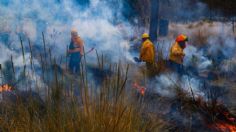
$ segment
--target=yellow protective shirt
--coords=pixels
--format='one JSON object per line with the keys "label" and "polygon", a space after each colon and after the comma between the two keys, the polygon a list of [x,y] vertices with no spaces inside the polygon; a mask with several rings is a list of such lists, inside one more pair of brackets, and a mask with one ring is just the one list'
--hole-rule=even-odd
{"label": "yellow protective shirt", "polygon": [[142,43],[142,45],[140,53],[140,59],[145,62],[154,63],[155,61],[155,48],[152,42],[148,39]]}
{"label": "yellow protective shirt", "polygon": [[181,48],[177,42],[175,42],[172,46],[170,50],[170,54],[169,59],[174,62],[179,64],[183,64],[183,60],[185,55],[184,51],[185,50]]}

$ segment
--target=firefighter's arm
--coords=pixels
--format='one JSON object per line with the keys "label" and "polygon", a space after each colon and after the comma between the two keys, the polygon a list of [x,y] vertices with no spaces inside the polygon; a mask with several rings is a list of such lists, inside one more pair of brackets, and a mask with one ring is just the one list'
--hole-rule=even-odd
{"label": "firefighter's arm", "polygon": [[172,52],[174,55],[183,56],[185,56],[185,53],[180,49],[176,47],[173,47]]}
{"label": "firefighter's arm", "polygon": [[81,51],[81,48],[76,48],[68,50],[68,52],[69,54],[79,52]]}
{"label": "firefighter's arm", "polygon": [[82,49],[78,47],[73,50],[75,52],[80,52]]}
{"label": "firefighter's arm", "polygon": [[74,53],[74,50],[70,49],[66,52],[69,54]]}
{"label": "firefighter's arm", "polygon": [[152,55],[153,58],[155,58],[155,48],[153,44],[151,48],[150,48]]}
{"label": "firefighter's arm", "polygon": [[75,42],[76,46],[72,51],[72,53],[79,52],[82,54],[83,54],[83,47],[84,45],[82,40],[81,39],[77,39]]}
{"label": "firefighter's arm", "polygon": [[84,53],[84,43],[81,39],[80,46],[80,54],[83,55]]}
{"label": "firefighter's arm", "polygon": [[84,53],[84,42],[80,37],[79,39],[78,37],[77,42],[78,47],[80,47],[79,51],[82,56]]}
{"label": "firefighter's arm", "polygon": [[141,61],[143,57],[146,53],[148,49],[147,47],[143,47],[141,48],[140,57]]}

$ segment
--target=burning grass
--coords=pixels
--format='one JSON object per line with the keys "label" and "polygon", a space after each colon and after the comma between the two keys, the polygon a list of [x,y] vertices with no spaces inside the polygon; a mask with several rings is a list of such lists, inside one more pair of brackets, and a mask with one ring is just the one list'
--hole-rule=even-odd
{"label": "burning grass", "polygon": [[[4,84],[1,88],[5,95],[7,91],[10,96],[3,96],[0,108],[0,131],[97,131],[118,131],[132,132],[135,131],[157,131],[162,123],[159,119],[153,118],[149,118],[143,119],[144,115],[149,115],[144,112],[144,106],[140,107],[135,94],[130,89],[127,85],[128,81],[128,77],[129,65],[113,64],[109,64],[107,69],[105,69],[106,66],[102,59],[100,59],[98,54],[98,68],[89,72],[86,62],[86,57],[83,58],[81,69],[81,73],[79,77],[68,74],[66,70],[62,70],[55,60],[51,61],[49,52],[45,55],[41,55],[41,68],[42,74],[41,78],[46,85],[43,85],[46,87],[32,86],[35,87],[40,87],[36,89],[46,89],[41,93],[30,94],[29,96],[22,95],[17,89],[18,86],[24,85],[29,91],[31,93],[32,85],[27,85],[26,81],[18,81],[13,90],[10,86]],[[102,72],[107,70],[110,71],[108,75],[104,73],[104,77],[99,84],[99,85],[89,77],[90,72]],[[27,76],[27,68],[24,67],[23,73],[23,77]],[[36,94],[45,95],[35,99]],[[14,68],[14,62],[12,62],[12,71],[17,71]],[[33,63],[32,61],[30,68],[34,67]],[[13,102],[8,100],[13,98]]]}
{"label": "burning grass", "polygon": [[12,91],[12,87],[7,84],[3,84],[5,85],[0,86],[0,93],[4,92],[8,92]]}
{"label": "burning grass", "polygon": [[170,110],[166,115],[167,119],[170,123],[169,127],[171,131],[178,131],[182,130],[187,131],[206,131],[233,132],[235,131],[236,123],[236,116],[227,108],[225,104],[221,103],[219,100],[214,97],[212,97],[207,100],[200,97],[195,97],[179,88],[176,88],[176,94],[175,98],[171,101]]}
{"label": "burning grass", "polygon": [[[81,66],[81,72],[80,76],[75,76],[68,73],[67,68],[62,66],[61,61],[59,63],[52,57],[50,52],[47,48],[44,40],[44,50],[40,55],[36,55],[31,51],[30,64],[27,68],[25,62],[19,81],[16,76],[17,69],[15,69],[13,60],[8,64],[11,70],[5,73],[12,74],[5,80],[7,85],[0,86],[0,92],[10,94],[2,97],[0,109],[0,131],[97,131],[120,131],[130,132],[137,131],[193,131],[197,130],[222,131],[235,131],[235,116],[228,110],[226,106],[221,104],[214,98],[207,100],[199,98],[195,98],[193,94],[187,93],[180,88],[173,88],[176,96],[169,98],[153,93],[150,82],[145,75],[146,70],[142,70],[143,74],[134,70],[139,69],[133,65],[123,64],[121,62],[117,64],[110,64],[106,62],[104,56],[97,53],[97,60],[98,64],[95,65],[87,64],[85,55],[84,57]],[[43,83],[39,86],[36,82],[34,86],[27,82],[28,70],[30,69],[31,73],[36,73],[33,56],[38,57],[40,66],[39,70],[41,73],[40,79]],[[166,62],[160,58],[155,73],[169,72],[165,66]],[[29,94],[23,94],[18,89],[23,86],[28,90]],[[25,51],[21,40],[23,61],[25,60],[24,53]],[[31,92],[32,88],[39,93]],[[28,47],[32,47],[30,41]],[[11,101],[7,98],[15,98]]]}
{"label": "burning grass", "polygon": [[[143,121],[142,116],[140,111],[137,107],[135,103],[132,103],[131,98],[124,92],[125,88],[125,79],[117,76],[113,78],[105,81],[99,92],[96,92],[96,89],[90,89],[87,84],[89,83],[81,84],[79,96],[70,95],[65,96],[66,87],[60,87],[61,84],[53,84],[58,87],[53,87],[49,97],[45,100],[43,105],[44,109],[40,108],[35,102],[30,100],[26,103],[21,100],[17,100],[14,105],[7,105],[1,106],[2,111],[0,117],[0,127],[2,131],[138,131],[155,130],[154,126],[149,124],[152,120]],[[83,83],[78,81],[79,83]]]}

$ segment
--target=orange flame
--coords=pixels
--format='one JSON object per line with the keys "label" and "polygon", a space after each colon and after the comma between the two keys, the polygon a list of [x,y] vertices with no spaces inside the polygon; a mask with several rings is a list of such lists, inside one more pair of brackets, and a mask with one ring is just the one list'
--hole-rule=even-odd
{"label": "orange flame", "polygon": [[0,93],[3,92],[8,92],[12,91],[12,87],[7,84],[0,86]]}
{"label": "orange flame", "polygon": [[142,86],[141,87],[138,83],[134,83],[133,86],[133,88],[137,89],[142,96],[144,96],[146,91],[146,88]]}
{"label": "orange flame", "polygon": [[222,132],[236,132],[236,125],[234,125],[223,123],[216,123],[214,126],[216,129]]}

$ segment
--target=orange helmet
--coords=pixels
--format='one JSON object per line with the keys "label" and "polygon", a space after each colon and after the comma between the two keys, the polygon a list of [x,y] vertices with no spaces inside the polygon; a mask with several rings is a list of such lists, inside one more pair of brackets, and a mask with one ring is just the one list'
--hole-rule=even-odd
{"label": "orange helmet", "polygon": [[176,38],[176,42],[187,41],[188,41],[188,37],[185,35],[182,34],[180,35]]}

